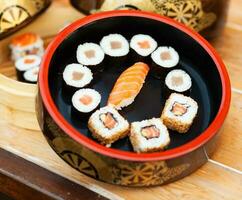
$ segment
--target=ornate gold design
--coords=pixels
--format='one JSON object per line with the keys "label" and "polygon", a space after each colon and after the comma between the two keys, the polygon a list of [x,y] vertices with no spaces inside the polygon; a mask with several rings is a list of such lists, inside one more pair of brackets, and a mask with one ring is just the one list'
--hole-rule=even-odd
{"label": "ornate gold design", "polygon": [[115,165],[114,166],[112,170],[113,176],[113,182],[117,184],[133,186],[146,186],[159,185],[172,179],[178,176],[187,169],[189,168],[190,164],[183,164],[175,167],[169,168],[164,161],[160,161],[162,162],[152,163],[142,163],[144,164],[138,163],[126,164],[122,163]]}
{"label": "ornate gold design", "polygon": [[86,175],[90,176],[94,178],[98,178],[98,174],[97,171],[93,165],[88,161],[80,155],[76,153],[69,151],[64,151],[60,153],[60,154],[66,162],[67,162],[73,167]]}
{"label": "ornate gold design", "polygon": [[24,8],[20,6],[16,5],[17,6],[11,6],[4,9],[0,17],[0,32],[2,32],[7,29],[14,27],[17,25],[18,25],[28,18],[30,15],[28,11]]}
{"label": "ornate gold design", "polygon": [[202,31],[200,30],[204,29],[213,24],[216,19],[216,15],[213,13],[205,13],[203,10],[201,0],[151,0],[156,9],[156,12],[160,14],[174,19],[192,28],[197,31]]}

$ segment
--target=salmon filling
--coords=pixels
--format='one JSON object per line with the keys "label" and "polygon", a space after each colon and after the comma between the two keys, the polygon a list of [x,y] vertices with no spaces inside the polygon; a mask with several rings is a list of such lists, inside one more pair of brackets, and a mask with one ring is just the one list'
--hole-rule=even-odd
{"label": "salmon filling", "polygon": [[111,43],[110,41],[111,49],[119,49],[123,46],[122,45],[120,42],[116,41],[112,41]]}
{"label": "salmon filling", "polygon": [[187,111],[190,106],[186,104],[182,104],[177,102],[174,102],[174,103],[171,110],[172,113],[177,116],[182,116],[187,113]]}
{"label": "salmon filling", "polygon": [[158,128],[154,125],[150,125],[152,126],[147,126],[142,128],[141,131],[141,135],[147,139],[148,141],[148,139],[157,138],[160,136],[160,132]]}
{"label": "salmon filling", "polygon": [[171,56],[169,52],[167,51],[163,52],[160,54],[161,61],[162,60],[170,60],[171,58]]}
{"label": "salmon filling", "polygon": [[18,46],[25,46],[31,44],[32,44],[37,41],[37,35],[31,33],[28,33],[18,36],[12,40],[12,44]]}
{"label": "salmon filling", "polygon": [[86,57],[90,59],[90,58],[94,58],[95,56],[95,51],[93,50],[87,50],[89,51],[85,51],[84,53]]}
{"label": "salmon filling", "polygon": [[79,100],[82,104],[87,105],[89,105],[92,101],[92,97],[88,95],[83,95]]}
{"label": "salmon filling", "polygon": [[82,79],[84,75],[84,74],[80,72],[75,72],[75,70],[72,74],[72,80],[73,80],[77,81]]}
{"label": "salmon filling", "polygon": [[34,62],[36,60],[34,59],[25,59],[24,62],[26,64],[30,64]]}
{"label": "salmon filling", "polygon": [[117,122],[112,113],[108,112],[100,115],[100,119],[105,127],[109,129],[113,129],[117,124]]}
{"label": "salmon filling", "polygon": [[172,84],[172,86],[177,86],[175,87],[182,85],[183,83],[183,78],[179,76],[174,76],[171,78]]}
{"label": "salmon filling", "polygon": [[149,41],[145,40],[147,41],[138,42],[139,47],[143,49],[149,49],[150,48],[150,44]]}

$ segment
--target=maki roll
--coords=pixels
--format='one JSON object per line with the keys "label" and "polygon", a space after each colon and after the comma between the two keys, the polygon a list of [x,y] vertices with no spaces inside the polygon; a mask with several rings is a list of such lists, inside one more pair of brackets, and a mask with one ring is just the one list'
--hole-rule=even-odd
{"label": "maki roll", "polygon": [[164,83],[165,90],[164,92],[167,99],[169,97],[171,93],[175,93],[174,92],[183,94],[189,96],[192,84],[192,81],[190,77],[184,70],[178,69],[177,70],[173,70],[168,73],[165,79],[165,85]]}
{"label": "maki roll", "polygon": [[70,64],[66,66],[63,73],[63,80],[64,84],[63,85],[64,93],[72,95],[76,90],[89,86],[93,78],[93,75],[90,69],[81,65],[82,64]]}
{"label": "maki roll", "polygon": [[104,57],[104,53],[100,46],[94,43],[85,43],[78,46],[76,55],[77,57],[77,61],[81,64],[89,67],[93,73],[96,73],[98,71],[102,71],[104,66],[103,62],[102,64]]}
{"label": "maki roll", "polygon": [[24,78],[24,82],[31,83],[33,84],[37,83],[38,75],[39,71],[39,67],[34,67],[24,72],[23,77]]}
{"label": "maki roll", "polygon": [[72,97],[72,117],[77,117],[81,119],[82,120],[87,120],[92,113],[99,107],[101,99],[101,96],[96,90],[92,89],[81,89],[77,91],[76,91]]}
{"label": "maki roll", "polygon": [[135,122],[131,123],[131,128],[129,137],[132,145],[135,152],[140,153],[144,153],[151,152],[160,151],[167,147],[170,142],[169,132],[168,131],[166,127],[159,118],[152,118],[152,119],[140,121],[141,122]]}
{"label": "maki roll", "polygon": [[29,55],[25,56],[19,59],[15,62],[15,66],[17,73],[17,77],[19,81],[23,81],[25,80],[23,76],[24,72],[30,69],[35,67],[39,67],[39,66],[41,62],[41,58],[39,56],[35,55]]}
{"label": "maki roll", "polygon": [[129,44],[127,40],[120,34],[110,34],[108,35],[103,37],[101,41],[100,40],[100,45],[104,52],[107,56],[105,56],[105,63],[115,63],[115,65],[120,67],[121,68],[123,63],[123,66],[127,58],[127,56],[129,52]]}
{"label": "maki roll", "polygon": [[153,75],[159,78],[163,81],[165,78],[168,72],[172,69],[178,64],[179,60],[179,56],[175,49],[171,47],[158,47],[151,55],[152,63],[151,67],[151,71]]}
{"label": "maki roll", "polygon": [[130,42],[130,46],[132,50],[130,56],[132,60],[136,62],[139,61],[148,62],[150,61],[150,57],[149,56],[157,47],[157,43],[151,36],[143,34],[137,34],[132,37]]}
{"label": "maki roll", "polygon": [[127,136],[129,132],[129,125],[128,121],[123,118],[118,112],[117,110],[112,107],[108,106],[107,106],[100,109],[93,113],[89,119],[88,123],[88,127],[91,132],[92,132],[92,136],[97,139],[100,143],[107,146],[108,147],[110,147],[112,143],[122,138]]}
{"label": "maki roll", "polygon": [[169,98],[166,102],[164,109],[162,113],[161,118],[162,119],[164,124],[170,129],[176,131],[180,133],[186,133],[189,129],[192,124],[194,119],[197,115],[198,107],[197,103],[192,98],[182,95],[183,94],[172,93]]}
{"label": "maki roll", "polygon": [[13,61],[15,61],[27,55],[36,55],[41,57],[44,53],[44,50],[43,41],[37,34],[33,33],[25,33],[23,34],[13,38],[10,45],[11,53],[12,51],[11,57]]}

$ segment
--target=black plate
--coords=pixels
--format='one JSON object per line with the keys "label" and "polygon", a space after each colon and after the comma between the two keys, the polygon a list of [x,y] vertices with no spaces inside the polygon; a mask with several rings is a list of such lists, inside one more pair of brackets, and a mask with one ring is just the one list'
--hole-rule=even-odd
{"label": "black plate", "polygon": [[[139,17],[127,17],[115,17],[107,19],[103,19],[84,26],[75,31],[67,38],[63,42],[58,48],[51,60],[49,78],[49,83],[52,97],[59,110],[66,120],[81,133],[92,139],[91,134],[88,130],[86,122],[81,122],[81,120],[71,116],[71,106],[66,100],[66,95],[62,95],[62,73],[66,65],[72,63],[77,63],[76,54],[76,50],[78,45],[85,42],[94,42],[99,43],[102,37],[111,33],[119,33],[125,36],[129,40],[134,34],[149,34],[157,41],[159,46],[171,46],[177,50],[180,56],[180,60],[178,68],[185,69],[190,75],[193,81],[191,97],[197,101],[199,106],[198,114],[193,124],[188,133],[184,134],[180,134],[170,131],[171,142],[167,149],[175,148],[192,140],[203,132],[214,118],[218,110],[221,100],[222,94],[220,77],[215,64],[206,51],[193,39],[188,35],[180,31],[169,25],[156,21]],[[120,112],[131,122],[156,117],[160,117],[165,100],[163,96],[162,85],[161,81],[155,78],[149,74],[143,87],[140,93],[132,104]],[[96,81],[93,86],[102,96],[101,106],[106,105],[108,96],[115,82],[120,74],[120,66],[115,66],[115,58],[113,61],[107,65],[104,71],[95,75]],[[114,148],[128,151],[132,151],[132,147],[127,137],[113,144],[111,148]],[[131,59],[121,65],[128,67],[134,63]]]}

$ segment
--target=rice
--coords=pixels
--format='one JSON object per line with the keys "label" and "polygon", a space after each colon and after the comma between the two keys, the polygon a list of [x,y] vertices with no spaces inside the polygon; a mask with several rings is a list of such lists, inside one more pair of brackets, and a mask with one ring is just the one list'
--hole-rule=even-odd
{"label": "rice", "polygon": [[[159,118],[152,118],[152,119],[140,121],[141,122],[135,122],[131,123],[130,140],[132,144],[134,151],[139,153],[140,152],[149,152],[160,151],[170,143],[170,140],[169,133],[166,127]],[[150,132],[144,132],[142,131],[147,129],[151,129],[152,131]],[[148,134],[144,136],[144,133]],[[154,133],[158,133],[155,136]],[[155,129],[156,132],[154,132]]]}
{"label": "rice", "polygon": [[[88,124],[88,126],[92,133],[94,138],[98,139],[101,143],[109,146],[112,143],[121,138],[125,137],[128,133],[129,125],[128,121],[123,118],[118,112],[117,110],[112,107],[108,106],[107,106],[100,109],[93,113],[89,119]],[[101,116],[106,114],[110,114],[116,122],[114,126],[110,128],[106,127],[104,122],[102,120]]]}
{"label": "rice", "polygon": [[77,49],[77,53],[76,54],[78,62],[83,65],[91,66],[100,64],[103,61],[104,57],[104,53],[100,46],[94,43],[86,43],[79,45]]}
{"label": "rice", "polygon": [[198,108],[197,102],[192,99],[192,98],[182,95],[183,94],[172,93],[167,101],[166,101],[164,109],[162,113],[161,118],[163,122],[169,129],[174,130],[180,133],[184,133],[188,131],[193,122],[193,121],[197,114]]}
{"label": "rice", "polygon": [[129,44],[127,40],[120,34],[110,34],[108,35],[103,37],[101,41],[100,40],[100,45],[103,50],[105,53],[106,54],[112,57],[119,57],[127,55],[129,52]]}
{"label": "rice", "polygon": [[25,72],[24,72],[23,76],[26,81],[29,82],[36,83],[38,78],[39,68],[40,67],[34,67],[30,69]]}
{"label": "rice", "polygon": [[17,70],[21,71],[25,71],[30,69],[34,67],[38,67],[39,66],[41,62],[41,58],[39,56],[35,55],[29,55],[25,56],[19,59],[15,62],[15,66]]}
{"label": "rice", "polygon": [[74,63],[66,66],[63,73],[63,78],[66,84],[66,85],[78,88],[81,88],[87,85],[92,81],[93,77],[93,75],[90,69],[80,64],[76,64]]}
{"label": "rice", "polygon": [[175,49],[171,47],[158,47],[151,55],[152,60],[158,65],[165,68],[170,68],[174,67],[178,64],[179,60],[179,56]]}
{"label": "rice", "polygon": [[166,77],[165,82],[166,86],[171,90],[178,92],[182,92],[186,91],[190,89],[192,85],[192,81],[190,77],[184,70],[178,69],[176,70],[174,70],[170,71]]}
{"label": "rice", "polygon": [[[78,111],[82,113],[88,113],[94,110],[99,105],[101,100],[101,96],[96,90],[92,89],[81,89],[77,91],[76,91],[72,97],[72,104],[74,108]],[[87,104],[82,102],[81,98],[85,97],[87,96],[91,98],[91,102]]]}
{"label": "rice", "polygon": [[[132,37],[130,42],[130,46],[134,51],[140,55],[145,57],[146,56],[150,55],[157,47],[157,43],[151,36],[142,34],[138,34]],[[143,49],[142,47],[143,45]]]}

